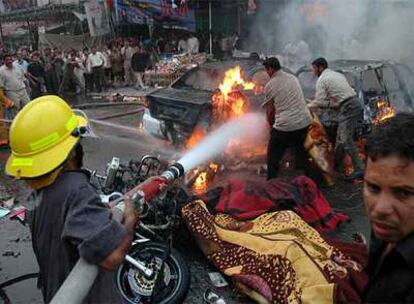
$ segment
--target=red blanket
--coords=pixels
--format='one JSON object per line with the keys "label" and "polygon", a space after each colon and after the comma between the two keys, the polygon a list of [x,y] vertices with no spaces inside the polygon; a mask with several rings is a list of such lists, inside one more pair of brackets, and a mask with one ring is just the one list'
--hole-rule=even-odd
{"label": "red blanket", "polygon": [[282,210],[291,210],[298,214],[302,219],[319,231],[330,230],[335,228],[342,222],[348,221],[349,217],[343,213],[333,211],[325,197],[319,190],[314,181],[307,177],[302,175],[297,177],[290,181],[283,179],[275,179],[267,181],[251,181],[236,179],[231,180],[226,186],[213,189],[200,197],[207,205],[211,213],[215,212],[228,214],[238,220],[246,220],[255,218],[264,213]]}

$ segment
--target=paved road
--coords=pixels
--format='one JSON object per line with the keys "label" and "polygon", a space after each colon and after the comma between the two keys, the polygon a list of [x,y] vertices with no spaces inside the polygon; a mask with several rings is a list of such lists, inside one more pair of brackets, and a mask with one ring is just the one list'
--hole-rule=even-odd
{"label": "paved road", "polygon": [[[140,122],[140,115],[114,118],[107,121],[122,127],[117,127],[98,124],[91,124],[98,137],[85,139],[84,144],[86,154],[85,163],[87,167],[103,171],[113,156],[119,157],[126,161],[132,158],[137,158],[146,154],[154,154],[169,160],[178,159],[180,153],[165,141],[146,135],[143,131],[138,129]],[[0,242],[0,282],[28,273],[37,271],[37,264],[31,248],[31,243],[28,228],[4,218],[0,222],[1,237]],[[368,232],[368,226],[362,204],[360,185],[340,183],[333,188],[323,190],[334,209],[343,210],[351,217],[352,221],[339,228],[334,234],[343,239],[349,239],[350,234],[356,231]],[[215,270],[203,256],[189,235],[178,235],[177,248],[185,257],[190,267],[191,277],[191,286],[185,303],[202,303],[202,295],[205,290],[212,287],[208,277],[208,272]],[[14,303],[41,303],[41,295],[35,287],[35,280],[31,279],[7,288],[7,293]],[[0,200],[18,192],[18,196],[24,196],[25,192],[23,187],[7,179],[4,175],[0,177]],[[121,111],[130,111],[138,106],[127,106],[123,107],[94,109],[86,111],[90,118],[102,117]],[[229,288],[218,291],[226,298],[227,303],[251,303],[246,298],[240,297]],[[7,156],[7,151],[3,150],[0,154],[0,168],[3,173],[4,160]],[[128,129],[121,128],[126,125]]]}

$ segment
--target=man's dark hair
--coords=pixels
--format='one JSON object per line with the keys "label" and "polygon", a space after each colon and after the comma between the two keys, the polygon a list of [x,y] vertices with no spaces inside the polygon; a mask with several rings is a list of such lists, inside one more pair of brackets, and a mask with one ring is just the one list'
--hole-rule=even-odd
{"label": "man's dark hair", "polygon": [[380,157],[385,157],[394,155],[402,158],[409,162],[414,160],[414,114],[410,113],[400,113],[395,116],[387,120],[383,123],[375,127],[371,134],[368,137],[366,147],[367,156],[374,161]]}
{"label": "man's dark hair", "polygon": [[312,62],[312,66],[313,65],[324,68],[324,69],[328,68],[328,63],[326,59],[322,57],[316,59]]}
{"label": "man's dark hair", "polygon": [[270,57],[264,60],[263,65],[267,68],[271,68],[277,71],[281,69],[281,66],[279,60],[275,57]]}
{"label": "man's dark hair", "polygon": [[13,57],[13,54],[9,53],[5,53],[7,54],[4,54],[2,59],[4,60],[2,61],[5,61],[7,57]]}

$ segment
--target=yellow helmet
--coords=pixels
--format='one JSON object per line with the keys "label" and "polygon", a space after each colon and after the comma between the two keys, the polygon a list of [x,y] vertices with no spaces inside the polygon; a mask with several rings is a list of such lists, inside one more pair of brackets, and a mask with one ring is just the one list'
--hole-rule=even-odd
{"label": "yellow helmet", "polygon": [[51,172],[63,164],[68,157],[70,152],[79,140],[81,133],[80,127],[84,127],[87,122],[84,117],[77,116],[66,102],[58,96],[49,95],[37,98],[27,104],[17,115],[13,121],[10,130],[10,144],[12,152],[6,164],[6,173],[17,178],[33,178],[41,176]]}

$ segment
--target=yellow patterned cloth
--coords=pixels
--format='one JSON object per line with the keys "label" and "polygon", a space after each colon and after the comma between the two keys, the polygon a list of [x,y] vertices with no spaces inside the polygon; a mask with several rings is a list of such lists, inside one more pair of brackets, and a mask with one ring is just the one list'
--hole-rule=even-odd
{"label": "yellow patterned cloth", "polygon": [[259,303],[315,303],[356,302],[360,301],[359,295],[347,284],[345,292],[340,288],[349,277],[349,273],[361,273],[362,265],[352,260],[327,243],[316,230],[311,227],[292,211],[282,211],[265,214],[249,221],[238,221],[226,214],[211,215],[202,201],[196,201],[183,208],[182,212],[184,220],[197,241],[201,249],[210,261],[226,275],[231,276],[236,286]]}

